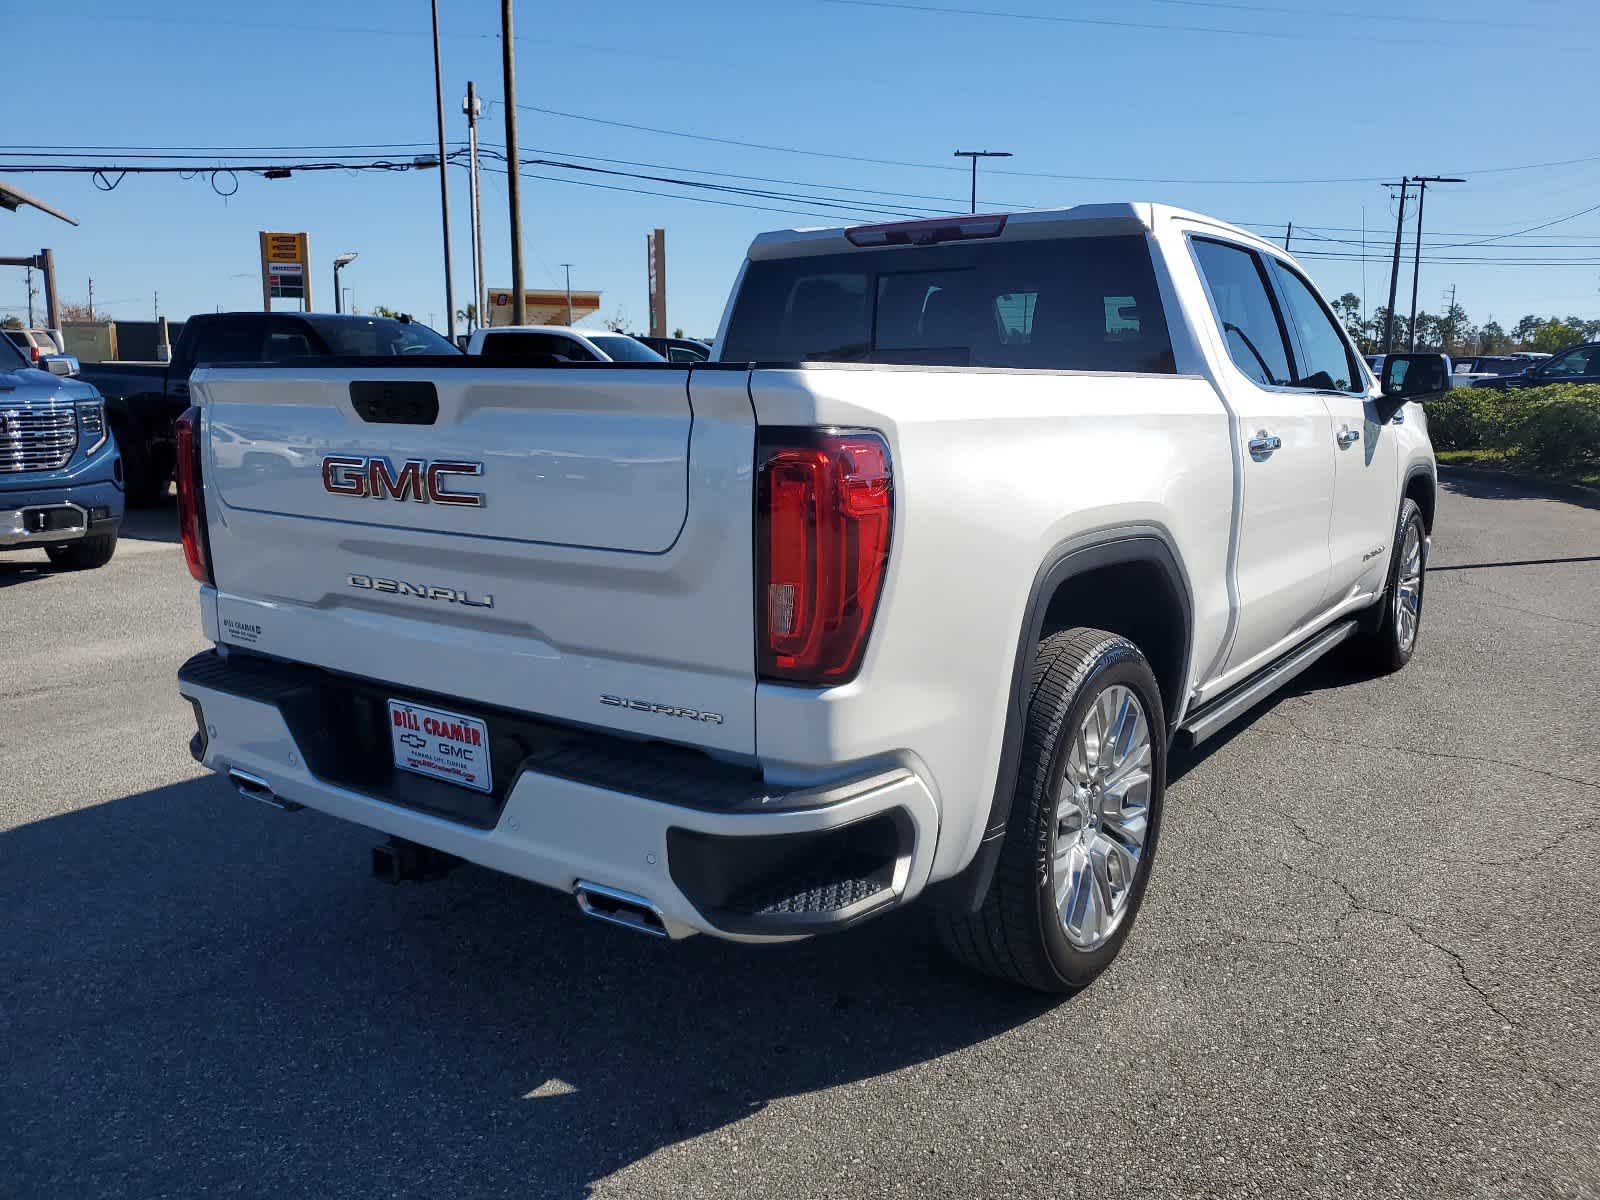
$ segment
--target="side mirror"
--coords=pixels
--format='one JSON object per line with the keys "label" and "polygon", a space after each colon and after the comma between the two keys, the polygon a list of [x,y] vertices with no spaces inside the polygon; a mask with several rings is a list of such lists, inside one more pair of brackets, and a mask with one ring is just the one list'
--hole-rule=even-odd
{"label": "side mirror", "polygon": [[1383,363],[1380,383],[1381,397],[1376,403],[1380,422],[1386,423],[1408,402],[1443,393],[1449,389],[1449,365],[1446,356],[1436,353],[1401,353],[1387,355]]}
{"label": "side mirror", "polygon": [[81,371],[79,359],[74,355],[58,354],[41,357],[41,365],[52,375],[63,377],[77,376]]}

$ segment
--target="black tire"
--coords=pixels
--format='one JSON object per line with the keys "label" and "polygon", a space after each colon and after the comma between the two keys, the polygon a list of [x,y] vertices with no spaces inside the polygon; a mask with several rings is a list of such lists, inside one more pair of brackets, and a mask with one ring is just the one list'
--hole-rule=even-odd
{"label": "black tire", "polygon": [[[1129,640],[1102,630],[1076,628],[1051,635],[1039,644],[1031,672],[1022,757],[1007,831],[993,881],[976,913],[936,913],[936,929],[948,949],[963,963],[993,976],[1043,992],[1070,993],[1085,987],[1111,963],[1131,930],[1146,889],[1158,841],[1166,775],[1167,742],[1165,717],[1158,685],[1145,655]],[[1092,703],[1114,684],[1129,688],[1142,704],[1148,725],[1150,752],[1150,784],[1144,845],[1119,923],[1106,941],[1087,951],[1072,945],[1064,932],[1053,895],[1051,867],[1058,835],[1056,804],[1071,744]]]}
{"label": "black tire", "polygon": [[[1404,497],[1401,503],[1393,544],[1394,548],[1382,601],[1374,607],[1362,632],[1353,642],[1353,652],[1359,664],[1377,675],[1394,673],[1406,666],[1414,655],[1420,636],[1420,625],[1423,614],[1428,550],[1428,538],[1420,507],[1412,498]],[[1402,635],[1398,607],[1402,603],[1400,581],[1409,537],[1413,529],[1418,540],[1419,572],[1415,589],[1415,622],[1408,642]]]}
{"label": "black tire", "polygon": [[61,570],[84,570],[97,568],[105,565],[113,558],[119,535],[113,533],[89,536],[73,542],[44,547],[51,564]]}
{"label": "black tire", "polygon": [[165,495],[167,479],[152,461],[147,447],[140,437],[123,422],[112,427],[122,461],[126,506],[133,508],[146,508],[156,506]]}

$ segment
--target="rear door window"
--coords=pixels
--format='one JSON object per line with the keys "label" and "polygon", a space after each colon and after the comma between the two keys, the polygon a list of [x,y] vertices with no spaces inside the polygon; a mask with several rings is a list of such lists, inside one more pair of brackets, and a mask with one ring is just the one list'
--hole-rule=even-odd
{"label": "rear door window", "polygon": [[906,248],[749,263],[730,322],[722,361],[834,361],[1089,371],[1174,372],[1172,349],[1146,239],[1141,234]]}
{"label": "rear door window", "polygon": [[1292,374],[1285,330],[1259,258],[1253,251],[1226,243],[1197,238],[1192,241],[1230,357],[1241,372],[1260,385],[1290,386]]}
{"label": "rear door window", "polygon": [[229,314],[211,321],[192,321],[189,327],[193,332],[191,348],[193,364],[255,362],[261,360],[266,323],[265,317],[254,317]]}

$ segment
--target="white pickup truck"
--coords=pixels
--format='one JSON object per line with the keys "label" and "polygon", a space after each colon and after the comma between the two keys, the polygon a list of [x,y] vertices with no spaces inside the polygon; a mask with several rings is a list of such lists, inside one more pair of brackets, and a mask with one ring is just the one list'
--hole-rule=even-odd
{"label": "white pickup truck", "polygon": [[180,430],[180,519],[211,650],[182,666],[178,684],[198,716],[192,752],[247,795],[286,808],[309,806],[391,835],[374,860],[387,879],[428,878],[461,858],[571,893],[585,913],[660,936],[776,941],[840,928],[925,897],[954,953],[978,968],[1041,990],[1081,988],[1111,961],[1133,924],[1157,848],[1169,747],[1208,736],[1337,646],[1383,672],[1402,668],[1416,648],[1436,475],[1419,397],[1446,386],[1439,355],[1390,355],[1380,387],[1295,261],[1265,241],[1209,218],[1147,203],[762,235],[750,248],[709,364],[529,366],[470,358],[355,359],[199,370]]}

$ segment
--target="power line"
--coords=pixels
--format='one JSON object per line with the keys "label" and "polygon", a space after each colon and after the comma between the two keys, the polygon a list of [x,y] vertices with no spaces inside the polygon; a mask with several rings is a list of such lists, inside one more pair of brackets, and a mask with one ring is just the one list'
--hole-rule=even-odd
{"label": "power line", "polygon": [[1500,235],[1484,238],[1479,242],[1462,243],[1466,245],[1482,245],[1508,238],[1517,237],[1572,220],[1600,210],[1600,203],[1570,214],[1537,224],[1526,229]]}
{"label": "power line", "polygon": [[[749,204],[700,196],[693,196],[597,182],[592,180],[543,175],[522,171],[520,177],[549,182],[562,183],[611,191],[653,196],[733,208],[806,216],[820,216],[837,221],[839,213],[820,213],[808,210]],[[496,174],[508,174],[507,169],[496,167],[483,167],[485,171]]]}
{"label": "power line", "polygon": [[[1355,10],[1317,9],[1294,8],[1250,3],[1239,3],[1228,0],[1150,0],[1154,3],[1185,7],[1192,7],[1291,16],[1303,16],[1324,20],[1331,17],[1345,17],[1368,21],[1420,24],[1436,27],[1440,24],[1439,18],[1430,16],[1413,16]],[[1452,17],[1448,20],[1451,25],[1474,25],[1500,29],[1513,28],[1536,30],[1542,27],[1533,24],[1483,19]]]}
{"label": "power line", "polygon": [[191,153],[246,153],[254,151],[289,152],[302,153],[332,151],[431,149],[433,143],[420,142],[416,143],[373,143],[306,145],[228,146],[142,146],[21,144],[0,145],[0,153],[43,154],[66,156],[81,156],[89,154],[112,153],[126,157],[136,152],[150,152],[151,157],[167,157]]}
{"label": "power line", "polygon": [[1132,21],[1118,19],[1031,13],[981,8],[939,6],[895,0],[822,0],[822,2],[844,6],[920,12],[944,15],[977,16],[1044,23],[1157,32],[1198,33],[1239,37],[1297,41],[1353,40],[1325,34],[1308,34],[1201,25],[1190,25]]}
{"label": "power line", "polygon": [[[651,134],[733,147],[880,166],[965,173],[965,169],[940,163],[880,158],[771,143],[749,141],[694,131],[646,125],[520,103],[518,109],[569,120]],[[1285,186],[1371,183],[1384,181],[1385,175],[1334,177],[1283,178],[1240,178],[1071,174],[997,168],[990,174],[1071,182],[1100,182],[1187,185],[1252,186]],[[1514,172],[1600,162],[1600,154],[1563,160],[1480,168],[1455,168],[1457,174],[1484,174]],[[888,3],[888,0],[823,0],[832,3]]]}
{"label": "power line", "polygon": [[942,164],[876,158],[865,156],[805,149],[774,144],[746,141],[705,134],[676,130],[573,113],[532,105],[518,104],[519,110],[536,112],[545,115],[619,128],[661,136],[669,136],[715,144],[835,160],[887,166],[966,173],[965,169]]}

